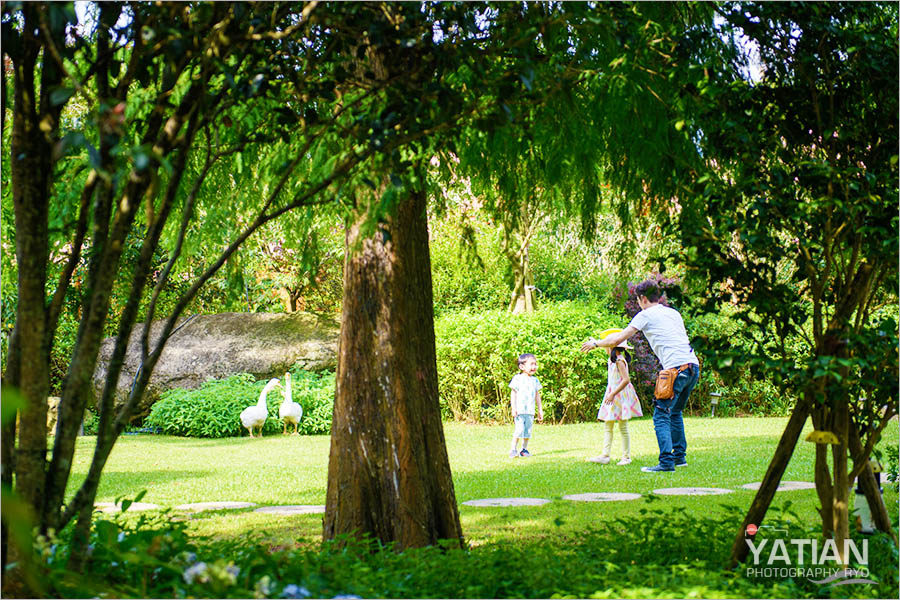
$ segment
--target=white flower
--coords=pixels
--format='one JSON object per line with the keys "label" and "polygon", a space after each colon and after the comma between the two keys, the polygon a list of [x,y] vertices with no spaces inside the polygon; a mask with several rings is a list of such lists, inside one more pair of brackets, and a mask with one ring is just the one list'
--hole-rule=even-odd
{"label": "white flower", "polygon": [[264,575],[261,579],[256,582],[255,589],[254,598],[260,599],[269,597],[272,592],[272,584],[271,579],[268,575]]}
{"label": "white flower", "polygon": [[207,572],[208,568],[206,562],[198,562],[185,570],[183,577],[186,583],[190,584],[194,582],[195,580],[201,583],[205,583],[209,581],[209,577]]}

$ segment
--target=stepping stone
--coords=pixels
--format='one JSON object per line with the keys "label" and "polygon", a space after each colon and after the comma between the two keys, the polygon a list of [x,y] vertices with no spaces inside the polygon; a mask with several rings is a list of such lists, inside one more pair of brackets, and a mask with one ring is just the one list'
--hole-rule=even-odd
{"label": "stepping stone", "polygon": [[491,498],[485,499],[472,500],[461,503],[469,506],[484,507],[526,506],[539,506],[550,502],[550,500],[539,498]]}
{"label": "stepping stone", "polygon": [[[121,503],[100,502],[95,504],[95,508],[104,513],[116,513],[121,511]],[[138,502],[133,502],[128,508],[126,512],[137,512],[149,510],[156,510],[160,508],[159,505],[155,504]]]}
{"label": "stepping stone", "polygon": [[599,502],[636,500],[640,498],[642,494],[634,493],[585,493],[583,494],[565,495],[562,499],[574,501]]}
{"label": "stepping stone", "polygon": [[653,490],[653,493],[659,495],[689,495],[693,496],[710,495],[716,495],[732,493],[734,491],[730,489],[703,487],[681,487],[679,488],[664,488]]}
{"label": "stepping stone", "polygon": [[[814,483],[799,481],[781,481],[776,491],[789,491],[809,489],[815,489],[815,485]],[[755,482],[742,485],[741,487],[744,489],[755,491],[759,489],[762,482]]]}
{"label": "stepping stone", "polygon": [[254,512],[270,514],[284,515],[307,514],[318,514],[325,513],[326,508],[325,505],[282,505],[280,506],[268,506],[255,509]]}
{"label": "stepping stone", "polygon": [[194,512],[198,512],[212,510],[237,509],[248,508],[256,505],[255,503],[247,502],[231,502],[223,501],[221,502],[204,502],[184,504],[173,507],[177,510],[181,510]]}

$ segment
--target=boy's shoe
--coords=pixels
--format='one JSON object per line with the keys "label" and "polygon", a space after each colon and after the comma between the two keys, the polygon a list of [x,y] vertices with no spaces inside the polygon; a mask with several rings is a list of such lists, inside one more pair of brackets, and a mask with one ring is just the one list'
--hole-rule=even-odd
{"label": "boy's shoe", "polygon": [[531,456],[531,454],[528,450],[523,448],[519,454],[519,456],[523,457],[527,457]]}
{"label": "boy's shoe", "polygon": [[617,464],[621,466],[631,464],[632,460],[629,458],[625,457],[620,460]]}
{"label": "boy's shoe", "polygon": [[663,472],[674,472],[674,467],[669,469],[664,468],[660,465],[656,465],[651,467],[642,467],[640,471],[648,473]]}
{"label": "boy's shoe", "polygon": [[675,467],[684,467],[688,466],[688,464],[686,460],[683,461],[683,462],[675,464]]}
{"label": "boy's shoe", "polygon": [[586,459],[590,462],[593,462],[601,464],[607,464],[611,461],[609,456],[601,455],[602,456],[593,457]]}
{"label": "boy's shoe", "polygon": [[517,453],[516,449],[511,449],[509,453],[509,455],[511,458],[515,458],[519,456],[518,451]]}

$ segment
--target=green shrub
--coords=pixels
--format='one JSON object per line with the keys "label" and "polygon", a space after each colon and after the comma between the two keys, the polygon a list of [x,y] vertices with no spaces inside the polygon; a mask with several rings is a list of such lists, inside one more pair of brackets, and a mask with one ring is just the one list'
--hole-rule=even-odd
{"label": "green shrub", "polygon": [[459,420],[486,421],[508,420],[510,416],[508,383],[518,371],[517,358],[519,354],[528,352],[536,354],[539,366],[537,375],[543,387],[541,394],[545,419],[554,422],[574,422],[594,419],[605,392],[608,354],[604,351],[596,350],[585,355],[579,349],[583,341],[607,327],[624,326],[623,317],[613,316],[597,304],[564,302],[544,305],[532,314],[513,315],[503,309],[478,313],[462,312],[447,314],[436,320],[437,360],[442,411],[445,417]]}
{"label": "green shrub", "polygon": [[892,486],[896,491],[900,486],[900,467],[898,467],[898,455],[900,452],[897,445],[889,445],[885,447],[884,455],[887,463],[884,467],[884,476],[887,484]]}
{"label": "green shrub", "polygon": [[[254,381],[250,374],[238,374],[223,380],[208,381],[196,390],[173,389],[166,392],[153,406],[144,424],[153,427],[160,427],[163,433],[181,436],[215,438],[240,436],[245,431],[240,421],[240,412],[255,403],[266,381]],[[292,399],[303,407],[303,413],[298,430],[301,434],[321,434],[330,432],[334,392],[334,374],[330,372],[311,372],[292,369]],[[263,434],[272,434],[282,431],[282,425],[278,415],[278,410],[283,398],[280,392],[270,392],[267,397],[269,416],[263,428]]]}
{"label": "green shrub", "polygon": [[97,435],[99,424],[99,415],[93,408],[87,408],[84,413],[83,430],[84,435]]}
{"label": "green shrub", "polygon": [[[684,318],[688,332],[704,367],[701,371],[701,378],[691,398],[691,404],[698,406],[701,413],[709,410],[709,392],[722,393],[716,413],[725,416],[753,415],[758,416],[785,416],[789,414],[797,399],[793,391],[780,384],[774,377],[754,377],[748,369],[737,366],[731,369],[727,377],[723,377],[710,366],[714,361],[705,361],[704,348],[727,346],[738,358],[752,354],[752,341],[744,332],[746,326],[732,314],[737,310],[726,304],[720,313],[709,313]],[[797,347],[796,352],[802,351]]]}
{"label": "green shrub", "polygon": [[510,267],[500,251],[500,231],[495,226],[484,223],[476,225],[475,244],[481,264],[473,257],[466,255],[460,241],[462,234],[460,226],[449,220],[434,220],[429,224],[431,235],[430,247],[434,311],[437,316],[448,310],[488,310],[503,307],[508,301],[511,289],[505,276]]}
{"label": "green shrub", "polygon": [[[640,508],[639,514],[608,521],[600,518],[575,539],[549,535],[515,542],[487,543],[461,550],[438,546],[400,551],[376,542],[347,539],[273,550],[263,534],[249,534],[237,540],[189,539],[184,521],[169,520],[169,515],[140,517],[136,526],[119,517],[97,521],[91,535],[92,554],[83,573],[65,571],[68,535],[38,540],[35,563],[42,571],[40,580],[47,588],[43,597],[229,598],[649,598],[728,598],[896,597],[897,584],[897,547],[888,535],[878,534],[869,538],[869,568],[876,585],[820,586],[803,577],[778,579],[753,577],[740,567],[734,571],[723,569],[743,510],[726,506],[723,514],[697,517],[683,509]],[[767,520],[777,538],[801,539],[819,536],[815,531],[805,530],[787,506],[771,508]]]}

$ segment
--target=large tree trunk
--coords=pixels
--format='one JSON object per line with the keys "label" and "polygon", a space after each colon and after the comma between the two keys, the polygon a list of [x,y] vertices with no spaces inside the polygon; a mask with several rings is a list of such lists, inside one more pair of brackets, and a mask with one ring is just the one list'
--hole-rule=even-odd
{"label": "large tree trunk", "polygon": [[347,232],[342,320],[328,478],[324,539],[333,539],[343,534],[370,535],[386,543],[395,542],[398,549],[431,545],[444,538],[462,544],[462,534],[442,425],[438,398],[431,276],[424,193],[416,190],[400,201],[395,215],[380,223],[374,236],[361,239],[362,214]]}
{"label": "large tree trunk", "polygon": [[746,558],[749,548],[746,542],[746,530],[748,525],[753,524],[758,526],[762,522],[773,499],[796,445],[810,411],[810,400],[802,399],[796,404],[794,408],[761,484],[734,540],[729,563],[729,568],[733,569]]}

